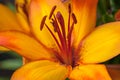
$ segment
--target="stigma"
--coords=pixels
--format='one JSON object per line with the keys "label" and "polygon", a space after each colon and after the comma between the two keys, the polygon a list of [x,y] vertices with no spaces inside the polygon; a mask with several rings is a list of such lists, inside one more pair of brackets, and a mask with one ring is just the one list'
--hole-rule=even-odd
{"label": "stigma", "polygon": [[[59,48],[60,52],[56,52],[56,54],[55,54],[57,58],[57,60],[58,58],[60,62],[67,65],[72,65],[74,64],[74,60],[73,58],[74,54],[73,47],[71,43],[72,43],[72,35],[74,27],[77,22],[77,21],[76,17],[74,13],[72,13],[71,6],[69,3],[68,8],[68,14],[64,15],[69,17],[68,18],[67,20],[65,19],[60,11],[57,11],[55,14],[55,11],[57,7],[56,5],[52,7],[54,8],[51,9],[51,11],[49,15],[45,15],[41,21],[40,28],[41,32],[45,26],[53,38]],[[51,29],[48,24],[45,23],[47,22],[45,22],[47,18],[48,16],[48,18],[54,29],[54,30]],[[55,33],[57,33],[58,38],[56,38]],[[65,21],[67,21],[67,26],[65,25]]]}

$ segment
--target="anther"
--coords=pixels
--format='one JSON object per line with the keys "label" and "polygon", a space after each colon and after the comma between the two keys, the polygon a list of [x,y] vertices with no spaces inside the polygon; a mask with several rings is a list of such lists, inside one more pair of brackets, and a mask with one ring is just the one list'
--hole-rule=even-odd
{"label": "anther", "polygon": [[57,18],[59,23],[60,23],[61,27],[65,27],[64,23],[64,19],[61,13],[59,12],[57,12],[56,17]]}
{"label": "anther", "polygon": [[54,6],[51,11],[49,17],[50,20],[56,8],[56,6]]}
{"label": "anther", "polygon": [[41,31],[43,29],[47,16],[44,16],[41,22],[40,29]]}
{"label": "anther", "polygon": [[72,13],[72,17],[75,24],[77,23],[77,21],[76,17],[74,13]]}
{"label": "anther", "polygon": [[59,12],[57,12],[56,16],[59,23],[62,29],[62,31],[65,38],[65,24],[64,19],[61,13]]}
{"label": "anther", "polygon": [[68,20],[68,33],[70,29],[70,22],[71,10],[71,4],[69,4],[68,7],[68,11],[69,15]]}
{"label": "anther", "polygon": [[55,33],[56,31],[57,33],[57,28],[55,22],[55,20],[53,18],[51,24],[53,25]]}
{"label": "anther", "polygon": [[69,13],[71,13],[71,4],[68,5]]}

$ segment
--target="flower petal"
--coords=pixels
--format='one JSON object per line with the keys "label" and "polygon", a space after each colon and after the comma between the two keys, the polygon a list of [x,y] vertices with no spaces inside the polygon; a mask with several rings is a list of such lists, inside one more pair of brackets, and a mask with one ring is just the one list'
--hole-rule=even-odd
{"label": "flower petal", "polygon": [[16,52],[26,58],[30,59],[30,60],[45,59],[52,59],[53,54],[51,54],[51,51],[42,46],[42,45],[33,38],[32,37],[20,32],[14,31],[5,31],[7,32],[3,31],[5,32],[0,32],[0,45],[8,48]]}
{"label": "flower petal", "polygon": [[11,79],[12,80],[65,80],[66,76],[67,78],[68,70],[65,66],[61,65],[58,63],[53,62],[45,60],[40,60],[42,61],[37,61],[29,63],[25,65],[16,71],[13,75]]}
{"label": "flower petal", "polygon": [[70,80],[111,80],[111,79],[104,65],[81,65],[79,66],[74,69],[73,70],[70,75]]}
{"label": "flower petal", "polygon": [[19,27],[21,27],[19,24],[17,19],[15,15],[10,9],[5,6],[1,4],[0,5],[0,31],[7,30],[19,30],[19,31],[23,29]]}
{"label": "flower petal", "polygon": [[98,63],[103,62],[112,58],[116,56],[120,53],[120,22],[113,22],[111,23],[105,24],[100,26],[96,29],[89,35],[87,36],[85,40],[83,40],[82,48],[81,50],[80,57],[81,55],[80,59],[80,62],[87,63]]}
{"label": "flower petal", "polygon": [[0,51],[8,51],[10,50],[4,47],[0,46]]}
{"label": "flower petal", "polygon": [[120,20],[120,10],[118,10],[115,14],[115,20],[118,21]]}
{"label": "flower petal", "polygon": [[77,23],[74,28],[74,35],[75,38],[74,41],[75,39],[74,43],[76,44],[73,44],[77,47],[79,44],[82,38],[83,38],[95,28],[96,22],[96,12],[97,4],[98,0],[72,0],[73,11],[75,14],[77,19]]}
{"label": "flower petal", "polygon": [[[67,7],[63,5],[60,0],[33,0],[31,1],[30,10],[30,16],[29,14],[31,25],[32,25],[32,29],[36,37],[44,44],[51,47],[55,46],[55,42],[52,37],[47,28],[45,26],[42,30],[41,32],[40,29],[41,22],[43,18],[43,17],[47,15],[46,23],[52,31],[54,34],[54,35],[57,35],[55,32],[53,27],[50,22],[52,21],[48,19],[49,16],[53,7],[56,6],[58,7],[56,8],[57,10],[56,9],[54,13],[55,15],[56,11],[59,11],[63,14],[65,14],[64,17],[64,18],[68,17],[66,15],[67,11],[66,8]],[[58,36],[54,36],[56,37]]]}

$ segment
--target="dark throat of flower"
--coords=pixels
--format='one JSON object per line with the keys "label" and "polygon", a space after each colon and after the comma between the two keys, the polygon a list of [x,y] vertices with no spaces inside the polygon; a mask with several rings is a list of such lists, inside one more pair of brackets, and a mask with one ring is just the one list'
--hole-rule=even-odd
{"label": "dark throat of flower", "polygon": [[[66,30],[64,18],[60,11],[58,11],[55,15],[54,13],[57,7],[58,6],[54,6],[51,11],[49,17],[50,22],[54,28],[54,31],[52,30],[51,29],[45,22],[47,18],[47,15],[44,16],[41,22],[40,29],[41,30],[43,30],[44,27],[46,27],[54,39],[56,43],[60,50],[61,51],[57,53],[56,56],[59,60],[60,61],[65,64],[70,65],[74,64],[73,63],[73,50],[71,42],[72,42],[72,34],[74,27],[74,26],[77,22],[77,21],[76,17],[74,13],[72,13],[71,6],[69,3],[68,8],[68,21],[67,28],[68,26],[67,30],[68,28],[67,32],[68,31],[67,33]],[[58,37],[57,39],[54,33],[56,32],[58,36]],[[71,22],[71,18],[72,20],[72,25]],[[59,37],[59,41],[58,39]]]}

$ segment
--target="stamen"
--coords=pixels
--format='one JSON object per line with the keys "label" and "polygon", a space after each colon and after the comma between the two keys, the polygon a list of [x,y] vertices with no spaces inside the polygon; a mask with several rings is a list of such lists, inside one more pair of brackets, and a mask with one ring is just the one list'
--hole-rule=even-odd
{"label": "stamen", "polygon": [[74,13],[72,13],[72,17],[75,24],[77,23],[77,21],[76,17]]}
{"label": "stamen", "polygon": [[[69,41],[70,40],[71,40],[72,30],[73,32],[74,24],[78,23],[77,22],[77,21],[76,17],[74,13],[72,13],[72,16],[73,22],[70,29],[68,33],[68,37],[67,35]],[[72,41],[70,41],[70,42],[71,42]]]}
{"label": "stamen", "polygon": [[56,30],[54,19],[52,19],[52,22],[50,22],[53,26],[54,27],[54,31],[57,32],[57,28]]}
{"label": "stamen", "polygon": [[58,24],[57,19],[54,14],[54,19],[52,19],[53,23],[52,21],[54,29],[57,33],[61,43],[62,47],[62,49],[66,50],[67,49],[66,46],[66,41],[64,39],[60,30],[59,24]]}
{"label": "stamen", "polygon": [[71,26],[71,28],[67,37],[68,37],[68,40],[70,40],[70,36],[71,37],[74,26],[74,21]]}
{"label": "stamen", "polygon": [[63,37],[58,24],[56,17],[54,15],[54,23],[55,23],[54,27],[56,28],[59,38],[61,42],[62,47],[65,49],[66,49],[66,42],[64,38]]}
{"label": "stamen", "polygon": [[[47,16],[44,16],[41,22],[41,21],[40,30],[42,30],[44,26],[44,24],[54,39],[55,41],[58,46],[59,47],[60,51],[63,51],[63,50],[59,42],[58,41],[51,29],[49,28],[49,26],[45,23]],[[53,22],[52,22],[53,26],[56,28],[57,31],[59,31],[57,30],[57,24],[56,24],[54,19],[52,19]],[[56,55],[59,55],[59,54],[56,54]],[[56,56],[56,57],[58,57]],[[56,26],[56,27],[55,26]],[[60,57],[59,57],[60,58]]]}
{"label": "stamen", "polygon": [[[64,53],[65,46],[62,35],[59,28],[59,25],[58,25],[56,17],[54,15],[54,19],[52,19],[53,22],[52,23],[54,27],[54,28],[56,31],[58,35],[61,42],[61,46],[60,44],[52,31],[46,23],[45,25],[50,33],[51,33],[52,36],[56,42],[56,43],[58,46],[61,52],[62,53],[60,54],[66,55],[64,54],[65,52]],[[64,62],[62,60],[64,59],[62,58],[63,56],[62,57],[60,56],[59,56],[60,62],[61,61]],[[60,55],[58,52],[56,55],[56,57],[59,57],[57,55],[59,55]]]}
{"label": "stamen", "polygon": [[71,13],[71,4],[68,5],[69,13]]}
{"label": "stamen", "polygon": [[53,33],[50,29],[46,23],[45,25],[53,37],[57,44],[60,49],[61,51],[62,49],[57,39]]}
{"label": "stamen", "polygon": [[64,64],[65,62],[64,63],[64,59],[63,55],[62,57],[60,53],[56,52],[55,51],[55,56],[56,56],[59,61],[60,59],[60,62]]}
{"label": "stamen", "polygon": [[[68,33],[68,37],[67,35],[68,39],[68,49],[71,50],[71,39],[72,33],[74,26],[75,23],[76,25],[77,21],[76,17],[74,13],[72,13],[72,16],[73,22]],[[72,55],[72,54],[71,53],[71,55]]]}
{"label": "stamen", "polygon": [[70,22],[71,10],[71,5],[69,3],[68,7],[68,11],[69,15],[68,20],[68,33],[70,29]]}
{"label": "stamen", "polygon": [[40,29],[41,31],[43,29],[47,16],[44,16],[41,22]]}
{"label": "stamen", "polygon": [[57,12],[56,17],[61,27],[63,35],[66,41],[66,37],[65,28],[65,24],[64,19],[61,13],[59,12]]}
{"label": "stamen", "polygon": [[[70,64],[72,65],[73,63],[72,58],[73,60],[72,45],[71,43],[72,39],[72,34],[74,27],[74,26],[77,22],[77,21],[76,17],[74,13],[72,13],[71,4],[69,4],[68,7],[68,26],[67,24],[68,30],[67,29],[68,33],[66,33],[65,22],[64,17],[60,11],[57,12],[57,14],[54,14],[56,7],[56,5],[53,7],[50,13],[49,18],[50,22],[54,28],[54,31],[45,23],[47,16],[44,16],[41,22],[40,26],[40,30],[42,30],[44,26],[45,24],[45,26],[48,30],[55,41],[60,50],[60,52],[56,52],[56,57],[60,59],[59,60],[63,63]],[[56,35],[54,33],[56,32],[57,34],[57,38]],[[73,21],[72,23],[71,25],[71,21]]]}
{"label": "stamen", "polygon": [[56,6],[54,6],[51,11],[49,17],[50,20],[56,8]]}
{"label": "stamen", "polygon": [[69,33],[68,31],[68,36],[69,38],[72,34],[73,28],[74,28],[74,24],[78,23],[77,22],[77,21],[76,17],[74,13],[72,13],[73,22],[71,26]]}

